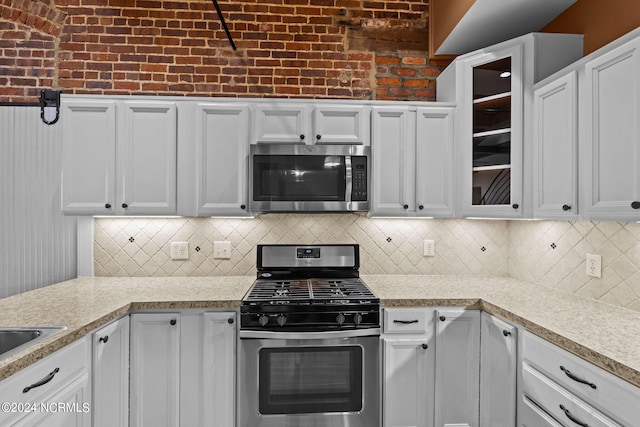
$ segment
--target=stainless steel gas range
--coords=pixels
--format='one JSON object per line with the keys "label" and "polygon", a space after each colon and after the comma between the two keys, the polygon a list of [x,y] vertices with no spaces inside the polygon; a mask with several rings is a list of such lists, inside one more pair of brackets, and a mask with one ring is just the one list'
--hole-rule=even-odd
{"label": "stainless steel gas range", "polygon": [[239,356],[238,415],[239,427],[372,427],[380,425],[380,306],[379,301],[359,278],[359,245],[259,245],[257,256],[258,278],[241,303]]}

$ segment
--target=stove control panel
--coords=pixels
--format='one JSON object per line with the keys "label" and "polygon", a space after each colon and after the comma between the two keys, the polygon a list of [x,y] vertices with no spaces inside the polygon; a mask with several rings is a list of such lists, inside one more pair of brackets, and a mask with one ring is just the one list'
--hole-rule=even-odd
{"label": "stove control panel", "polygon": [[300,259],[311,258],[320,258],[320,250],[319,246],[314,248],[297,248],[296,251],[296,258]]}

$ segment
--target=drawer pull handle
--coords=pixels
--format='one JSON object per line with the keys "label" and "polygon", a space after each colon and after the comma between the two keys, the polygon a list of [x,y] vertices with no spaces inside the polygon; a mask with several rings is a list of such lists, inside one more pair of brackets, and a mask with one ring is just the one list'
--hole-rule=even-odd
{"label": "drawer pull handle", "polygon": [[507,330],[503,330],[502,333],[505,337],[507,337],[513,334],[511,332]]}
{"label": "drawer pull handle", "polygon": [[588,427],[590,426],[586,423],[582,422],[573,416],[570,411],[561,404],[559,406],[562,411],[564,412],[566,417],[574,423],[580,426],[584,427]]}
{"label": "drawer pull handle", "polygon": [[33,389],[49,383],[60,370],[59,368],[56,368],[44,378],[41,380],[31,385],[26,387],[23,389],[23,393],[26,393]]}
{"label": "drawer pull handle", "polygon": [[405,325],[410,324],[414,324],[419,322],[419,320],[400,320],[396,319],[392,322],[394,323],[403,324]]}
{"label": "drawer pull handle", "polygon": [[560,369],[571,379],[577,382],[587,385],[593,389],[596,389],[597,387],[595,384],[588,381],[575,376],[571,371],[567,369],[563,366],[560,366]]}

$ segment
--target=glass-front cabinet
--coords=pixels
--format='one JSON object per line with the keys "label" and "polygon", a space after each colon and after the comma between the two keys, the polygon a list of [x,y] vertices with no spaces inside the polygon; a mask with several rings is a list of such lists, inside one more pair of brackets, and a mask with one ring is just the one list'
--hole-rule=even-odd
{"label": "glass-front cabinet", "polygon": [[500,218],[519,218],[532,216],[532,148],[533,84],[582,57],[582,35],[532,33],[492,46],[459,56],[437,77],[437,102],[455,102],[457,122],[455,132],[456,216]]}
{"label": "glass-front cabinet", "polygon": [[478,66],[472,68],[473,90],[473,101],[472,196],[472,205],[511,205],[511,148],[512,98],[511,78],[512,58],[507,57]]}

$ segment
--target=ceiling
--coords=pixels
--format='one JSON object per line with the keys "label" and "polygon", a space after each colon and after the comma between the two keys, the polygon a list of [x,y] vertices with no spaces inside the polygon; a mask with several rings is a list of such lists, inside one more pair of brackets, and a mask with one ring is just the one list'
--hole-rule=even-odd
{"label": "ceiling", "polygon": [[460,55],[516,37],[540,30],[578,0],[476,0],[471,6],[445,40],[436,50],[436,55]]}

